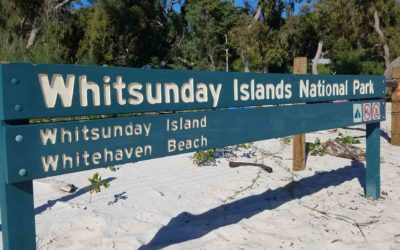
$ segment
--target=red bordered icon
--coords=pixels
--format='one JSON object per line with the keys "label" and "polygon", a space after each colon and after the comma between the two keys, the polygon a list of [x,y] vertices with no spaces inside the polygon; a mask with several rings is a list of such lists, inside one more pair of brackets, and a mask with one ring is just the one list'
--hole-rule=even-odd
{"label": "red bordered icon", "polygon": [[370,121],[372,117],[372,110],[371,103],[366,103],[364,104],[363,105],[363,121]]}
{"label": "red bordered icon", "polygon": [[372,105],[372,119],[375,120],[379,120],[381,116],[380,105],[380,103],[378,102],[374,102]]}

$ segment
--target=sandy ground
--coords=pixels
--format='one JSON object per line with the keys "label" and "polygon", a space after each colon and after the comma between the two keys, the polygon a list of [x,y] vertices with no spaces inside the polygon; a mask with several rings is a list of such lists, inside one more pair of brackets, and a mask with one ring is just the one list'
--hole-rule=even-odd
{"label": "sandy ground", "polygon": [[[73,195],[55,191],[46,183],[34,182],[36,216],[37,244],[39,249],[253,249],[400,249],[400,148],[389,145],[390,129],[390,104],[387,109],[388,120],[382,124],[381,149],[381,164],[382,198],[377,201],[366,199],[363,194],[364,164],[330,156],[308,156],[306,171],[291,172],[292,144],[283,139],[274,139],[252,143],[249,149],[233,147],[227,152],[238,161],[261,163],[273,168],[274,173],[268,173],[256,167],[229,168],[227,158],[219,157],[215,166],[198,167],[191,162],[192,153],[125,165],[115,172],[105,169],[98,170],[102,177],[110,183],[110,188],[103,189],[101,193],[91,195],[84,187],[90,184],[87,179],[96,171],[89,171],[52,178],[75,184],[79,188]],[[343,129],[307,134],[307,141],[333,139],[340,133],[354,136],[361,139],[360,147],[365,147],[365,125]]]}

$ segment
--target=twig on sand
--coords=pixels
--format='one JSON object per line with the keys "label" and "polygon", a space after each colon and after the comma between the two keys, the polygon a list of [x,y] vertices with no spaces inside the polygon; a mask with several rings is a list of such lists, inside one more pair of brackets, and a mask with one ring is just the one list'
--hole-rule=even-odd
{"label": "twig on sand", "polygon": [[374,220],[362,223],[358,222],[351,218],[343,215],[331,213],[313,208],[303,204],[300,204],[304,207],[313,211],[317,212],[330,218],[332,218],[344,221],[349,223],[356,227],[358,227],[357,228],[365,240],[366,240],[365,234],[364,233],[361,227],[373,224],[379,222],[379,220]]}
{"label": "twig on sand", "polygon": [[274,170],[270,167],[263,164],[250,163],[244,162],[236,162],[230,161],[229,164],[230,167],[233,168],[239,167],[242,166],[254,166],[259,167],[265,171],[269,173],[272,173],[273,171]]}
{"label": "twig on sand", "polygon": [[50,239],[50,240],[46,242],[42,245],[40,247],[40,243],[44,240],[42,238],[38,237],[37,241],[38,249],[42,249],[46,246],[51,244],[57,240],[58,238],[59,237],[55,236],[54,237]]}
{"label": "twig on sand", "polygon": [[224,200],[221,201],[224,203],[225,203],[229,200],[233,200],[235,197],[244,192],[248,190],[251,190],[254,186],[259,178],[260,178],[262,170],[260,169],[257,174],[255,178],[253,179],[251,184],[247,186],[240,190],[236,191],[235,191],[234,195],[233,195],[229,197]]}

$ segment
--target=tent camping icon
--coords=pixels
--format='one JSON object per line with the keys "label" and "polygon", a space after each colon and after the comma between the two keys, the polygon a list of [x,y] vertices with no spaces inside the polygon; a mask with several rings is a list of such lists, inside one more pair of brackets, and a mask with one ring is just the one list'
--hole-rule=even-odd
{"label": "tent camping icon", "polygon": [[353,122],[356,123],[361,122],[363,121],[362,112],[362,104],[353,104]]}
{"label": "tent camping icon", "polygon": [[356,119],[361,118],[361,114],[359,109],[357,109],[354,117]]}

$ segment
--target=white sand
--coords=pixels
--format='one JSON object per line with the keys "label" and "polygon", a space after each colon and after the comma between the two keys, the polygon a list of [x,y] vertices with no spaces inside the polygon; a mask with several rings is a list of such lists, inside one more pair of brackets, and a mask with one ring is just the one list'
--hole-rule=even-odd
{"label": "white sand", "polygon": [[[155,249],[159,248],[174,249],[400,249],[400,147],[392,147],[385,138],[381,136],[381,162],[382,198],[377,201],[365,199],[360,181],[364,180],[364,171],[362,167],[352,164],[350,160],[327,156],[320,157],[309,156],[306,170],[301,172],[291,172],[291,144],[285,144],[281,138],[252,143],[252,148],[235,150],[239,161],[262,163],[273,168],[274,173],[268,173],[256,167],[229,168],[227,159],[218,159],[217,166],[197,167],[191,161],[192,154],[163,158],[126,165],[115,172],[104,169],[98,170],[104,179],[110,180],[110,188],[92,196],[85,189],[80,189],[74,194],[67,195],[53,190],[48,184],[34,182],[36,215],[37,243],[39,249],[138,249]],[[365,147],[365,125],[346,129],[340,129],[336,132],[314,133],[307,135],[307,141],[312,142],[318,137],[322,140],[336,137],[340,133],[360,137],[362,141],[361,147]],[[72,183],[81,188],[90,184],[87,180],[95,171],[89,171],[53,178]],[[382,131],[390,136],[390,104],[387,108],[388,120],[382,124]]]}

